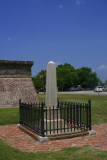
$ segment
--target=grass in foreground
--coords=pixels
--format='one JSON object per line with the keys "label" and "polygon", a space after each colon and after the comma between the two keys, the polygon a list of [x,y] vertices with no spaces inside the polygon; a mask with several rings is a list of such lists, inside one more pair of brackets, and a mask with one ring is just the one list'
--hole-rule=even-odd
{"label": "grass in foreground", "polygon": [[19,108],[7,108],[5,109],[0,109],[0,125],[13,124],[18,124],[19,122]]}
{"label": "grass in foreground", "polygon": [[[58,97],[60,101],[67,101],[78,102],[83,103],[88,102],[89,99],[91,99],[92,105],[92,124],[98,124],[107,123],[107,96],[101,95],[67,95],[59,94]],[[11,124],[15,124],[19,123],[19,109],[17,108],[9,108],[11,109],[7,108],[9,109],[0,109],[0,125]],[[38,95],[40,102],[45,101],[45,96],[44,94],[40,94]]]}
{"label": "grass in foreground", "polygon": [[[67,95],[63,94],[58,94],[58,97],[60,101],[68,101],[77,102],[84,103],[88,102],[89,99],[91,99],[91,105],[92,107],[91,106],[92,114],[92,124],[98,124],[107,123],[107,96],[103,95],[75,95],[65,94]],[[45,99],[45,95],[41,94],[39,94],[39,99],[42,101],[46,100]]]}
{"label": "grass in foreground", "polygon": [[22,152],[18,150],[13,148],[9,145],[5,143],[1,140],[0,141],[0,160],[43,160],[45,158],[47,160],[72,160],[70,159],[75,160],[96,160],[94,159],[99,160],[107,160],[107,151],[102,151],[92,148],[88,146],[80,147],[67,148],[60,151],[52,152],[54,151],[48,152],[44,152],[32,153],[28,153]]}
{"label": "grass in foreground", "polygon": [[[103,151],[97,150],[88,146],[80,147],[67,148],[60,151],[54,152],[46,152],[32,153],[28,153],[22,152],[18,150],[11,147],[11,146],[4,142],[0,139],[0,160],[43,160],[44,158],[47,160],[72,160],[70,159],[75,160],[96,160],[94,159],[101,160],[107,160],[107,151]],[[92,103],[92,124],[96,124],[107,123],[107,96],[95,95],[58,95],[59,100],[68,101],[79,102],[84,103],[91,99]],[[9,109],[0,109],[0,125],[9,124],[15,124],[19,123],[19,109],[17,108],[13,108]],[[39,95],[40,102],[45,100],[45,96],[43,95]]]}

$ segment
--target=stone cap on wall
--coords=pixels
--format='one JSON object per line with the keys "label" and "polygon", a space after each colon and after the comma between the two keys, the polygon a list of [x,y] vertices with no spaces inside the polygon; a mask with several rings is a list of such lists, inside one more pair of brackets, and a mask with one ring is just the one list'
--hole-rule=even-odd
{"label": "stone cap on wall", "polygon": [[10,60],[0,60],[0,64],[28,64],[32,66],[34,63],[33,61],[22,61]]}
{"label": "stone cap on wall", "polygon": [[0,60],[0,77],[7,77],[5,78],[10,77],[10,78],[14,77],[18,77],[20,78],[23,77],[21,78],[26,77],[31,77],[31,68],[34,63],[33,61],[22,61],[8,60]]}

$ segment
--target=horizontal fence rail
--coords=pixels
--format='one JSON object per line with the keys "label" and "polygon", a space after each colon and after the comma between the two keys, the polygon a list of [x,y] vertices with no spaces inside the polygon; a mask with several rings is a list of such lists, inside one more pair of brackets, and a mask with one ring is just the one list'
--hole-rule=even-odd
{"label": "horizontal fence rail", "polygon": [[52,106],[54,107],[47,108],[45,105],[45,103],[33,104],[34,103],[29,104],[23,103],[20,99],[19,105],[20,103],[20,124],[23,125],[36,133],[42,136],[51,136],[58,135],[75,133],[80,132],[85,132],[89,130],[91,130],[91,103],[90,99],[88,103],[77,103],[67,102],[69,103],[63,102],[59,102],[57,107]]}

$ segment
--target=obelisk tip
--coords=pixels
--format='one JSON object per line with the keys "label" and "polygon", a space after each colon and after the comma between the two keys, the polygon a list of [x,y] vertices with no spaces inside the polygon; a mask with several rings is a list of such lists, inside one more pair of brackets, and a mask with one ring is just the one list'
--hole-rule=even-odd
{"label": "obelisk tip", "polygon": [[52,61],[51,61],[47,64],[56,64]]}

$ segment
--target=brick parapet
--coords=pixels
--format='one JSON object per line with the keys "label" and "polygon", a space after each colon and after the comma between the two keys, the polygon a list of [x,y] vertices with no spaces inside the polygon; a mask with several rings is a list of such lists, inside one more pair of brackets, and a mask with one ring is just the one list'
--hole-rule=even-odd
{"label": "brick parapet", "polygon": [[14,61],[0,60],[0,77],[7,77],[5,78],[10,77],[31,77],[31,66],[33,65],[33,61]]}
{"label": "brick parapet", "polygon": [[37,103],[39,102],[37,94],[32,81],[31,76],[31,67],[33,64],[33,62],[31,61],[14,61],[0,60],[0,108],[18,107],[19,105],[19,99],[20,99],[25,102],[29,103],[33,102]]}
{"label": "brick parapet", "polygon": [[20,99],[24,102],[30,103],[31,102],[35,102],[33,103],[39,102],[37,94],[33,85],[32,79],[30,78],[0,78],[0,107],[4,108],[4,107],[8,108],[9,107],[18,107],[19,105],[19,99]]}

